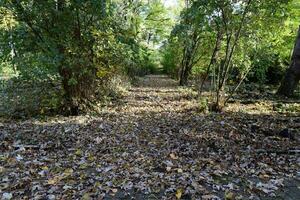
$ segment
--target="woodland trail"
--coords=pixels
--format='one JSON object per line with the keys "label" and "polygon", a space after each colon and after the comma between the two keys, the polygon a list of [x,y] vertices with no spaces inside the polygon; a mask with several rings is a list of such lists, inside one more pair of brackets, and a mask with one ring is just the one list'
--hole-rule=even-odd
{"label": "woodland trail", "polygon": [[195,101],[193,101],[196,93],[192,93],[190,90],[181,88],[181,89],[177,86],[177,82],[163,75],[150,75],[143,78],[140,78],[138,82],[138,86],[131,88],[125,98],[123,102],[123,106],[115,107],[116,110],[119,110],[125,113],[129,112],[137,114],[145,114],[145,112],[161,114],[161,112],[167,113],[174,112],[178,112],[180,113],[187,109],[192,109],[194,105]]}
{"label": "woodland trail", "polygon": [[164,76],[148,76],[139,80],[139,86],[131,88],[121,102],[103,109],[98,116],[58,117],[45,120],[7,121],[0,122],[0,195],[12,195],[14,199],[154,199],[222,199],[234,196],[238,199],[296,199],[300,196],[299,187],[299,157],[295,151],[300,149],[299,141],[295,139],[278,137],[275,132],[285,127],[297,129],[300,125],[300,117],[258,115],[243,113],[234,113],[204,114],[197,111],[196,94],[189,89],[177,87],[176,82]]}

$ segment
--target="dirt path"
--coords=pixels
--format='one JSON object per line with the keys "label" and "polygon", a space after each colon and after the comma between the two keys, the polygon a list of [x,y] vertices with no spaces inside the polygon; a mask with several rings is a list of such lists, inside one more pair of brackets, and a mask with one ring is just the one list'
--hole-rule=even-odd
{"label": "dirt path", "polygon": [[164,76],[149,76],[140,80],[139,87],[131,88],[122,102],[102,110],[102,114],[95,116],[83,116],[68,118],[60,117],[44,120],[33,120],[0,123],[0,194],[15,199],[167,199],[223,199],[226,195],[228,199],[253,199],[296,199],[299,195],[299,183],[296,176],[299,171],[299,159],[294,150],[299,149],[299,142],[293,139],[278,137],[275,133],[283,127],[289,128],[300,125],[300,117],[258,115],[228,112],[217,114],[202,114],[197,112],[198,105],[193,92],[187,89],[177,87],[174,81]]}

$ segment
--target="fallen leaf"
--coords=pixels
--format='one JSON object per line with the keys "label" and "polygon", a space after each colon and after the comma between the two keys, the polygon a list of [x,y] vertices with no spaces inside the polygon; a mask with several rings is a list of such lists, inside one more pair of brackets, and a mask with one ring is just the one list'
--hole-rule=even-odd
{"label": "fallen leaf", "polygon": [[221,198],[219,198],[219,197],[215,195],[210,194],[208,195],[204,195],[202,196],[202,200],[221,200]]}
{"label": "fallen leaf", "polygon": [[114,193],[117,193],[118,189],[115,188],[113,189],[110,190]]}
{"label": "fallen leaf", "polygon": [[175,160],[179,158],[173,153],[170,154],[171,159]]}
{"label": "fallen leaf", "polygon": [[182,191],[183,193],[182,189],[177,189],[176,193],[176,197],[177,199],[181,199],[182,195]]}
{"label": "fallen leaf", "polygon": [[183,173],[183,170],[180,168],[178,168],[177,171],[179,173]]}
{"label": "fallen leaf", "polygon": [[234,200],[235,198],[234,193],[230,192],[231,191],[226,191],[225,194],[225,200]]}
{"label": "fallen leaf", "polygon": [[84,200],[90,200],[91,198],[90,193],[85,193],[82,197],[81,199]]}
{"label": "fallen leaf", "polygon": [[2,200],[8,200],[12,199],[13,196],[12,193],[3,193],[2,198]]}
{"label": "fallen leaf", "polygon": [[16,158],[17,161],[20,161],[24,159],[21,155],[18,154]]}

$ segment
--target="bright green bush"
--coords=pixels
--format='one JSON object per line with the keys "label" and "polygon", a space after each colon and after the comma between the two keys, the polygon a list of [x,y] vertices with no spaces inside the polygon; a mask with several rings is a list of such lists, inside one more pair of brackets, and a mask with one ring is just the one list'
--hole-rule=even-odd
{"label": "bright green bush", "polygon": [[268,49],[262,49],[258,52],[256,52],[256,56],[255,57],[252,61],[252,67],[250,72],[248,76],[248,81],[263,84],[278,84],[282,79],[284,75],[286,69],[288,65],[288,59],[283,57],[282,56],[275,53],[267,50]]}

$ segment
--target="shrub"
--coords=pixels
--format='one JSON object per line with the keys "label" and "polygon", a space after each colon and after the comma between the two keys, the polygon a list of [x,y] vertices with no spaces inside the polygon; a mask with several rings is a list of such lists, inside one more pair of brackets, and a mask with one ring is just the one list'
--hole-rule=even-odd
{"label": "shrub", "polygon": [[48,115],[57,113],[57,112],[61,105],[62,101],[62,96],[63,92],[61,86],[53,83],[57,83],[57,81],[49,79],[41,81],[42,80],[29,80],[22,77],[17,77],[6,81],[3,85],[0,96],[0,116],[7,117],[21,118],[26,117],[34,116],[42,114],[46,114]]}
{"label": "shrub", "polygon": [[278,84],[282,79],[284,75],[285,70],[288,64],[287,59],[279,55],[264,50],[260,50],[258,54],[257,52],[256,58],[252,61],[252,66],[253,66],[251,71],[249,74],[248,79],[249,81],[258,83],[263,84]]}
{"label": "shrub", "polygon": [[207,113],[209,111],[209,107],[208,100],[207,98],[201,97],[200,99],[199,97],[198,103],[199,101],[198,106],[198,111],[200,112]]}

